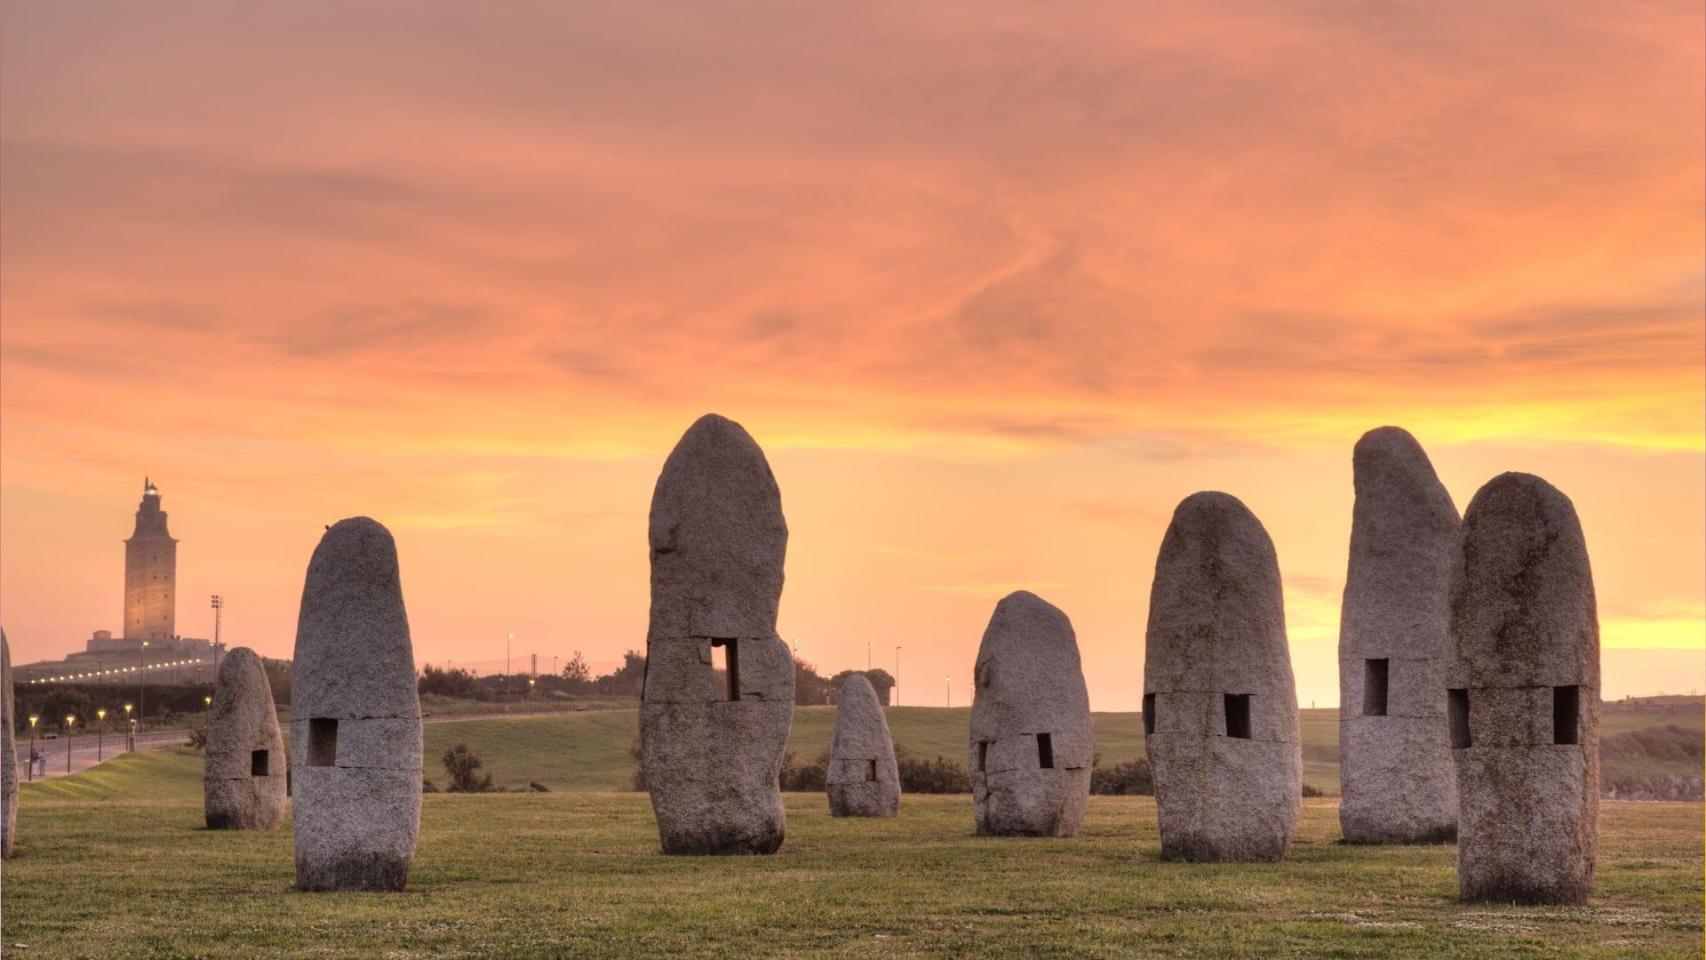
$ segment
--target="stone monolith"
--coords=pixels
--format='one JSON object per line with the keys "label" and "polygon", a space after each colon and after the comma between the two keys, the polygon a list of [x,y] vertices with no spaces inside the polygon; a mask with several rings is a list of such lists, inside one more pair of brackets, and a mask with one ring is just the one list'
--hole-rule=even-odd
{"label": "stone monolith", "polygon": [[1087,691],[1073,627],[1065,613],[1030,592],[1016,591],[999,601],[982,638],[975,665],[969,755],[977,833],[986,835],[1074,836],[1078,829],[1087,803],[1094,747]]}
{"label": "stone monolith", "polygon": [[1449,592],[1449,626],[1453,655],[1447,674],[1448,719],[1459,794],[1458,871],[1461,897],[1469,901],[1581,904],[1591,893],[1595,868],[1599,790],[1599,639],[1595,595],[1585,541],[1571,500],[1544,480],[1527,474],[1505,473],[1481,487],[1466,510]]}
{"label": "stone monolith", "polygon": [[286,762],[283,740],[268,679],[262,661],[250,648],[236,647],[225,654],[219,670],[209,716],[204,773],[204,810],[209,829],[274,829],[282,822],[286,803]]}
{"label": "stone monolith", "polygon": [[646,672],[640,716],[641,760],[665,854],[769,854],[784,842],[785,820],[778,784],[793,709],[794,665],[776,626],[788,537],[779,490],[762,450],[739,424],[711,413],[694,422],[668,457],[655,487],[650,516],[651,603]]}
{"label": "stone monolith", "polygon": [[868,677],[860,672],[846,678],[838,694],[830,757],[826,774],[828,801],[832,816],[893,817],[898,811],[901,792],[898,770],[891,737],[882,705]]}
{"label": "stone monolith", "polygon": [[393,538],[385,526],[360,516],[338,522],[326,531],[310,562],[303,593],[294,655],[290,746],[297,884],[303,890],[401,890],[405,885],[418,839],[422,777],[421,719],[411,641]]}
{"label": "stone monolith", "polygon": [[13,681],[9,645],[4,630],[0,628],[0,860],[12,856],[15,836],[18,793],[17,754],[14,731],[15,715]]}
{"label": "stone monolith", "polygon": [[1143,716],[1148,754],[1153,769],[1163,858],[1198,861],[1274,861],[1283,858],[1296,822],[1302,787],[1297,701],[1286,633],[1281,579],[1274,546],[1261,523],[1238,499],[1224,493],[1204,492],[1187,497],[1176,509],[1160,547],[1151,594],[1147,632]]}
{"label": "stone monolith", "polygon": [[1418,442],[1400,427],[1383,427],[1364,434],[1353,453],[1355,501],[1339,638],[1341,787],[1339,814],[1344,840],[1355,843],[1430,843],[1451,841],[1456,835],[1457,799],[1445,713],[1445,669],[1448,658],[1447,597],[1459,526],[1457,510]]}

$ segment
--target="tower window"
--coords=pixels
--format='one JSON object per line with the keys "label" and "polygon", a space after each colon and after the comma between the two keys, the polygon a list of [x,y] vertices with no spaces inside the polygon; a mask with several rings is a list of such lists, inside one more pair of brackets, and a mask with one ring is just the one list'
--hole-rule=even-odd
{"label": "tower window", "polygon": [[726,699],[730,701],[740,701],[739,663],[738,658],[738,641],[733,638],[712,640],[712,671],[720,669],[724,672],[727,685]]}
{"label": "tower window", "polygon": [[1554,743],[1560,745],[1575,745],[1579,743],[1579,686],[1557,686],[1553,688],[1553,713]]}
{"label": "tower window", "polygon": [[1224,708],[1226,724],[1226,736],[1232,738],[1251,739],[1250,702],[1251,694],[1225,694],[1224,699]]}
{"label": "tower window", "polygon": [[1147,693],[1143,695],[1142,706],[1142,720],[1145,736],[1155,733],[1155,708],[1156,698],[1154,693]]}
{"label": "tower window", "polygon": [[268,764],[269,758],[267,750],[256,750],[251,752],[251,776],[258,777],[268,776]]}
{"label": "tower window", "polygon": [[1051,734],[1047,733],[1040,733],[1036,736],[1038,752],[1040,769],[1052,769],[1054,765]]}
{"label": "tower window", "polygon": [[1389,659],[1365,659],[1363,694],[1363,717],[1387,716]]}
{"label": "tower window", "polygon": [[334,718],[312,718],[310,721],[308,762],[309,766],[328,767],[336,766],[338,720]]}
{"label": "tower window", "polygon": [[1471,746],[1471,739],[1468,714],[1469,702],[1467,689],[1449,689],[1448,694],[1448,723],[1452,749],[1464,749]]}

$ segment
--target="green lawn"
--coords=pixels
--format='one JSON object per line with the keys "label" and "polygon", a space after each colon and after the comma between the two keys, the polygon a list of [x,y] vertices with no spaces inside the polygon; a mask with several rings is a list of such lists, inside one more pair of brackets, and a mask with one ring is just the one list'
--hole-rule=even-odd
{"label": "green lawn", "polygon": [[[465,742],[480,755],[499,786],[524,787],[534,780],[554,790],[627,790],[635,765],[629,752],[639,729],[636,708],[429,724],[424,727],[427,776],[443,785],[444,775],[439,759],[454,743]],[[893,740],[916,757],[943,756],[965,763],[970,708],[897,707],[887,710]],[[1306,782],[1332,794],[1338,792],[1337,711],[1307,710],[1303,712]],[[1097,752],[1105,766],[1144,756],[1140,713],[1093,713]],[[788,747],[801,762],[810,761],[829,750],[835,707],[796,707]]]}
{"label": "green lawn", "polygon": [[1456,904],[1453,847],[1376,848],[1339,846],[1333,800],[1306,800],[1297,846],[1285,864],[1196,865],[1159,863],[1153,803],[1147,798],[1093,797],[1081,836],[1059,840],[976,838],[967,797],[908,797],[893,821],[833,820],[821,795],[788,794],[789,838],[778,856],[757,858],[674,858],[661,856],[645,796],[604,791],[424,797],[422,839],[408,891],[401,894],[303,894],[294,892],[290,829],[266,833],[209,832],[201,828],[200,758],[180,749],[134,753],[71,779],[22,787],[16,855],[4,867],[4,937],[7,957],[332,957],[453,958],[606,956],[1040,956],[1555,957],[1700,956],[1702,945],[1702,807],[1698,804],[1604,804],[1597,895],[1586,908],[1523,908]]}

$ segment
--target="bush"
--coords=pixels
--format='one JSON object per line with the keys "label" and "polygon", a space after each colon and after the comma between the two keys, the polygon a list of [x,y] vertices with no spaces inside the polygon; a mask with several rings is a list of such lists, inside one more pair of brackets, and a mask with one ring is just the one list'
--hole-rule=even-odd
{"label": "bush", "polygon": [[491,774],[480,775],[480,769],[483,765],[481,759],[464,743],[458,743],[445,752],[441,760],[450,778],[447,792],[458,793],[480,793],[493,791],[493,778]]}
{"label": "bush", "polygon": [[531,781],[528,786],[528,791],[541,793],[550,792],[550,788],[536,781]]}
{"label": "bush", "polygon": [[423,779],[422,788],[422,793],[437,793],[438,789],[430,779]]}
{"label": "bush", "polygon": [[1325,796],[1324,791],[1306,782],[1302,785],[1301,797],[1318,797]]}
{"label": "bush", "polygon": [[809,764],[797,764],[793,752],[785,753],[779,777],[780,790],[796,792],[825,792],[827,785],[827,770],[828,758],[827,754],[819,756],[816,761]]}
{"label": "bush", "polygon": [[1152,769],[1147,759],[1137,759],[1109,767],[1092,766],[1090,792],[1099,795],[1154,795],[1154,782]]}
{"label": "bush", "polygon": [[971,792],[971,780],[965,766],[958,762],[939,756],[929,761],[906,756],[897,748],[897,765],[903,793],[928,794],[961,794]]}

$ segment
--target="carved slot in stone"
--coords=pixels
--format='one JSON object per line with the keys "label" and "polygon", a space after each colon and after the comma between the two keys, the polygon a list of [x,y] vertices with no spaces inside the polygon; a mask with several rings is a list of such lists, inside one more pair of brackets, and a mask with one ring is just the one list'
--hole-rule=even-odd
{"label": "carved slot in stone", "polygon": [[1226,736],[1230,738],[1251,739],[1250,694],[1226,694],[1224,698],[1226,721]]}
{"label": "carved slot in stone", "polygon": [[1579,741],[1579,686],[1557,686],[1553,688],[1553,713],[1554,745],[1577,745]]}
{"label": "carved slot in stone", "polygon": [[309,765],[319,767],[331,767],[336,765],[338,720],[334,718],[312,718],[310,722]]}
{"label": "carved slot in stone", "polygon": [[269,752],[265,750],[253,750],[251,754],[251,766],[250,771],[252,777],[263,777],[269,775]]}
{"label": "carved slot in stone", "polygon": [[1465,749],[1471,747],[1471,741],[1468,717],[1469,703],[1467,689],[1449,689],[1448,694],[1448,720],[1452,749]]}
{"label": "carved slot in stone", "polygon": [[866,760],[865,778],[866,782],[877,782],[877,762],[874,758]]}
{"label": "carved slot in stone", "polygon": [[1145,735],[1152,735],[1155,731],[1155,696],[1152,692],[1143,696],[1142,707],[1142,721]]}
{"label": "carved slot in stone", "polygon": [[980,741],[978,745],[978,757],[977,768],[979,772],[986,772],[988,741]]}
{"label": "carved slot in stone", "polygon": [[1368,717],[1387,716],[1389,659],[1365,659],[1363,698],[1363,715]]}
{"label": "carved slot in stone", "polygon": [[740,691],[738,650],[738,642],[734,638],[712,641],[713,671],[720,670],[724,673],[727,685],[726,698],[731,701],[741,700]]}

